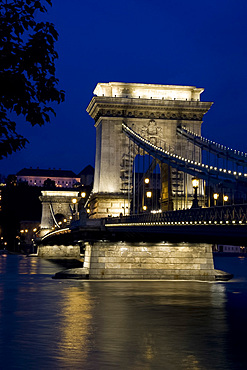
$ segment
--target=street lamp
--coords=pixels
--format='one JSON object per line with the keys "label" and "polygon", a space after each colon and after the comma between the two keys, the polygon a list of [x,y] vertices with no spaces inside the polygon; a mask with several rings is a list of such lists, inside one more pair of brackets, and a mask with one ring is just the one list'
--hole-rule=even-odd
{"label": "street lamp", "polygon": [[152,196],[152,192],[151,191],[147,191],[146,193],[146,197],[149,198],[153,197]]}
{"label": "street lamp", "polygon": [[144,182],[146,183],[144,184],[149,184],[150,180],[149,178],[145,178]]}
{"label": "street lamp", "polygon": [[218,193],[214,193],[213,196],[214,202],[214,206],[218,205],[217,204],[217,201],[219,197],[219,194]]}
{"label": "street lamp", "polygon": [[228,201],[229,197],[226,195],[224,195],[223,198],[223,206],[224,204],[224,203]]}
{"label": "street lamp", "polygon": [[73,206],[74,204],[73,209],[73,214],[77,213],[76,212],[75,204],[77,203],[77,199],[75,198],[73,198],[72,200]]}
{"label": "street lamp", "polygon": [[81,197],[84,198],[86,197],[86,192],[81,192]]}
{"label": "street lamp", "polygon": [[145,212],[147,210],[147,206],[145,205],[142,207]]}
{"label": "street lamp", "polygon": [[192,178],[192,184],[194,191],[194,196],[192,204],[192,207],[190,208],[199,208],[199,206],[197,196],[197,190],[199,186],[199,179],[197,178]]}

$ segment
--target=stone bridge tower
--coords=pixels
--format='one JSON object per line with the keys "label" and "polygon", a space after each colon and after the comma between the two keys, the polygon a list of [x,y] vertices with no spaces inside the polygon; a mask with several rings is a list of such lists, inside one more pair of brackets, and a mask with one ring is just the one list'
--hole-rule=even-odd
{"label": "stone bridge tower", "polygon": [[[91,217],[98,217],[117,216],[121,213],[127,214],[130,207],[128,196],[124,188],[124,167],[129,154],[129,140],[122,131],[122,122],[126,123],[131,128],[155,144],[162,140],[164,146],[173,152],[191,159],[200,161],[201,157],[200,149],[194,147],[178,136],[176,130],[178,126],[183,126],[200,135],[203,116],[213,104],[209,102],[200,102],[200,95],[205,89],[192,86],[182,86],[126,83],[110,82],[108,83],[98,83],[94,91],[94,95],[86,110],[94,120],[96,129],[96,148],[95,171],[93,193],[90,199]],[[161,167],[162,189],[162,210],[174,209],[172,201],[173,193],[173,170],[163,163]],[[129,166],[132,166],[134,158],[129,158]],[[181,189],[185,184],[181,177],[180,182]],[[188,181],[189,190],[192,194],[192,188]]]}
{"label": "stone bridge tower", "polygon": [[41,192],[40,200],[42,203],[42,214],[40,230],[39,236],[41,237],[50,232],[56,223],[62,222],[64,228],[65,224],[63,221],[66,219],[69,223],[70,218],[72,218],[72,214],[76,214],[78,211],[78,203],[81,198],[78,195],[78,191],[70,191],[62,190],[60,191],[56,190],[46,190]]}

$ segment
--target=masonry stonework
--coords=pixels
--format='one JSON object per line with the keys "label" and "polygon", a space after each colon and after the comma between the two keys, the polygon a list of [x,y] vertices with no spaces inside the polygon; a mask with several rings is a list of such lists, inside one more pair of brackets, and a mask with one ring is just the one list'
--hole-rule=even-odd
{"label": "masonry stonework", "polygon": [[48,258],[79,258],[80,256],[80,246],[78,245],[71,245],[67,246],[63,245],[51,245],[53,246],[47,245],[39,245],[37,250],[37,254],[39,257]]}
{"label": "masonry stonework", "polygon": [[[110,83],[98,83],[94,91],[95,95],[88,106],[87,111],[94,120],[96,129],[96,152],[94,185],[92,195],[90,199],[91,217],[95,218],[111,216],[117,216],[121,213],[128,214],[130,207],[130,202],[126,188],[126,183],[131,180],[132,168],[135,155],[130,156],[130,147],[129,140],[122,131],[122,122],[153,143],[187,158],[200,162],[201,158],[200,148],[195,148],[184,139],[178,136],[176,131],[178,126],[183,126],[200,135],[203,116],[208,111],[212,104],[211,102],[200,102],[200,95],[204,89],[191,86],[180,86],[108,82]],[[192,196],[191,175],[181,175],[179,190],[173,180],[174,171],[167,166],[161,166],[161,178],[166,179],[162,185],[162,210],[182,208],[182,192],[185,187]],[[181,200],[175,207],[173,200],[175,192]]]}
{"label": "masonry stonework", "polygon": [[85,252],[84,267],[89,268],[89,279],[149,279],[200,280],[211,281],[215,280],[215,273],[211,246],[207,244],[202,244],[192,245],[185,243],[178,244],[158,243],[154,244],[148,243],[106,242],[97,242],[91,245],[87,242]]}
{"label": "masonry stonework", "polygon": [[[55,218],[57,214],[62,215],[64,219],[69,219],[71,216],[71,207],[75,207],[75,212],[79,211],[78,210],[78,202],[80,198],[78,195],[78,191],[70,191],[46,190],[41,192],[42,195],[39,198],[42,204],[42,216],[39,236],[41,237],[50,232],[56,223]],[[76,199],[76,204],[73,204],[73,199]]]}

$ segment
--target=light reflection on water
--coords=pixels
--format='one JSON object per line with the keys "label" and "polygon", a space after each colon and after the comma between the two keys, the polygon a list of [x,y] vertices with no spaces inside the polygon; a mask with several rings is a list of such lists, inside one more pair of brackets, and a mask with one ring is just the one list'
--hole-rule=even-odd
{"label": "light reflection on water", "polygon": [[[246,333],[246,313],[247,303],[246,282],[239,277],[237,282],[227,283],[216,283],[165,281],[103,281],[82,281],[52,280],[51,276],[61,270],[61,266],[42,259],[18,256],[9,256],[0,260],[0,359],[4,369],[138,369],[242,369],[247,368],[245,359],[244,346],[239,337],[239,333]],[[235,261],[237,270],[239,261]]]}

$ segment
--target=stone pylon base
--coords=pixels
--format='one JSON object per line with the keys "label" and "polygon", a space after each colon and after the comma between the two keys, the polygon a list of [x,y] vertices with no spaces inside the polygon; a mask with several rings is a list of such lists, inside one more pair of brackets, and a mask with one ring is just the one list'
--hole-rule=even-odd
{"label": "stone pylon base", "polygon": [[40,257],[48,258],[53,257],[62,258],[66,257],[75,258],[79,258],[80,256],[80,246],[78,245],[71,245],[67,246],[63,245],[39,245],[37,249],[37,255]]}
{"label": "stone pylon base", "polygon": [[215,273],[211,246],[207,244],[178,244],[156,243],[157,244],[145,243],[107,242],[97,242],[92,245],[87,244],[85,252],[84,267],[89,269],[89,279],[147,279],[198,280],[211,281],[215,280]]}
{"label": "stone pylon base", "polygon": [[115,217],[119,217],[120,214],[125,215],[129,214],[130,207],[130,203],[128,200],[128,196],[124,194],[106,193],[101,193],[97,194],[93,194],[90,199],[89,203],[90,209],[90,218],[96,218]]}
{"label": "stone pylon base", "polygon": [[41,228],[38,234],[39,237],[41,238],[45,235],[52,231],[52,228]]}

